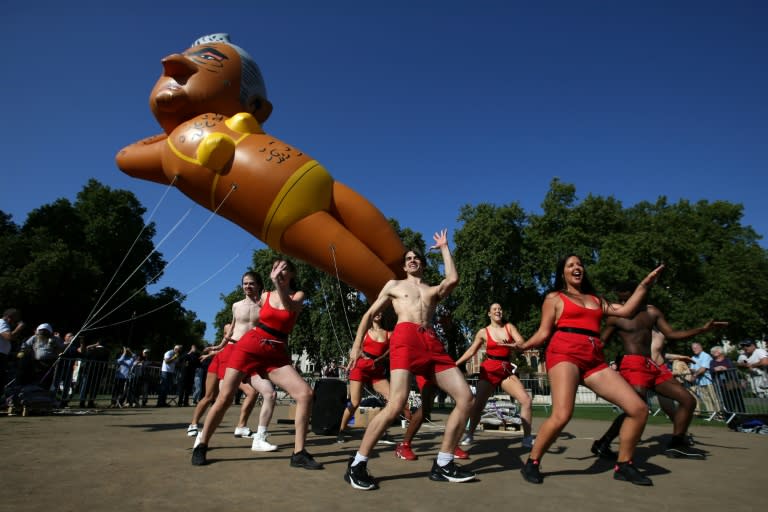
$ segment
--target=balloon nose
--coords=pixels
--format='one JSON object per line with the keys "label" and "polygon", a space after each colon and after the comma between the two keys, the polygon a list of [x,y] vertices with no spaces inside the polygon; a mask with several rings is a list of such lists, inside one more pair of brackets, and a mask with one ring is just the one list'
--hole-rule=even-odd
{"label": "balloon nose", "polygon": [[197,72],[198,68],[194,62],[181,54],[173,54],[161,60],[164,71],[164,75],[174,78],[178,83],[182,84],[186,82],[188,78]]}

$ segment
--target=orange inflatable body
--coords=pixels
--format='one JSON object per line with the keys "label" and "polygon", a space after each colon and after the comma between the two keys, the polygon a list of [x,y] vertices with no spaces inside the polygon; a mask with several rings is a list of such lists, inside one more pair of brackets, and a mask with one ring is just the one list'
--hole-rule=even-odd
{"label": "orange inflatable body", "polygon": [[241,226],[273,249],[335,275],[337,266],[340,279],[374,299],[387,280],[402,277],[404,246],[381,212],[363,197],[331,177],[324,167],[308,155],[264,132],[261,125],[272,112],[260,73],[246,53],[230,43],[225,35],[213,35],[199,40],[182,55],[172,55],[163,60],[164,72],[151,92],[150,107],[166,133],[127,146],[117,156],[118,167],[131,176],[167,184],[176,179],[176,186],[193,200]]}

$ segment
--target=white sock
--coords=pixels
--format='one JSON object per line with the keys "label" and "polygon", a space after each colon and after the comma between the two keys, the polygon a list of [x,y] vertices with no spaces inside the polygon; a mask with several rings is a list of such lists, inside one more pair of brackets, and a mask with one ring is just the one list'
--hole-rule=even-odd
{"label": "white sock", "polygon": [[438,466],[443,467],[453,461],[454,457],[453,453],[438,452],[437,458],[437,462]]}
{"label": "white sock", "polygon": [[356,452],[354,460],[352,464],[352,466],[356,466],[358,463],[363,462],[367,462],[368,458],[369,457],[361,455],[359,452]]}
{"label": "white sock", "polygon": [[263,426],[259,425],[257,428],[257,434],[263,434],[267,432],[267,426]]}

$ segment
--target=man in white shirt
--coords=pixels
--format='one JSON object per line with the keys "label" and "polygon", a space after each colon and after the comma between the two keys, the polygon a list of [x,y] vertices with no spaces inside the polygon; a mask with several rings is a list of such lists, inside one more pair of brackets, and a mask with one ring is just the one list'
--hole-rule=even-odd
{"label": "man in white shirt", "polygon": [[181,355],[182,345],[175,345],[173,349],[165,352],[162,363],[160,382],[158,397],[157,407],[168,407],[167,396],[175,376],[176,364]]}
{"label": "man in white shirt", "polygon": [[53,377],[52,367],[63,350],[63,340],[56,335],[51,325],[46,322],[38,326],[35,332],[22,346],[20,356],[24,358],[20,364],[20,371],[17,377],[21,384],[33,383],[47,389],[52,385]]}
{"label": "man in white shirt", "polygon": [[758,348],[754,340],[745,340],[739,343],[746,355],[746,360],[739,358],[738,365],[749,369],[752,381],[753,391],[760,396],[765,396],[768,392],[768,351],[762,348]]}

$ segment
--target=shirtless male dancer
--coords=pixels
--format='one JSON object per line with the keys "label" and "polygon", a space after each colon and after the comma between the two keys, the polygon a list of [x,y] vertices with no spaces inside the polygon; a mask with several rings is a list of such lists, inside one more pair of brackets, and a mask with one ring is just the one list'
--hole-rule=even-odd
{"label": "shirtless male dancer", "polygon": [[475,474],[454,463],[454,450],[462,433],[473,403],[472,393],[461,372],[447,353],[431,325],[438,302],[449,294],[458,284],[459,279],[448,245],[446,230],[434,234],[434,248],[440,249],[446,275],[438,285],[430,286],[422,281],[425,259],[418,253],[410,249],[404,255],[404,268],[406,279],[388,281],[361,320],[350,354],[350,361],[357,361],[362,355],[362,341],[375,315],[391,304],[397,316],[397,322],[390,341],[390,399],[380,413],[376,415],[366,429],[358,452],[350,458],[344,478],[354,489],[367,490],[377,489],[378,485],[367,469],[367,462],[371,452],[386,428],[402,412],[409,394],[411,373],[435,380],[436,384],[453,398],[455,406],[447,419],[442,445],[428,477],[434,481],[466,482],[475,478]]}
{"label": "shirtless male dancer", "polygon": [[[241,383],[239,387],[245,394],[238,425],[235,430],[235,437],[252,437],[252,451],[274,451],[278,447],[266,441],[268,435],[267,429],[272,417],[276,400],[276,394],[273,384],[268,380],[257,377],[249,383]],[[215,356],[209,368],[209,374],[215,372],[219,382],[223,379],[229,356],[236,342],[247,332],[254,328],[259,319],[261,304],[261,293],[264,287],[261,278],[253,272],[248,271],[242,277],[242,287],[246,297],[232,305],[232,322],[225,328],[222,343],[213,349]],[[259,393],[264,397],[259,417],[259,425],[256,433],[251,432],[247,425],[247,421],[254,406]],[[197,432],[197,425],[200,417],[211,402],[210,398],[206,403],[205,398],[199,402],[188,430],[188,435],[193,426],[197,436],[195,447],[202,438],[202,432]]]}
{"label": "shirtless male dancer", "polygon": [[[670,417],[673,423],[673,435],[664,451],[667,456],[703,459],[705,454],[689,447],[686,438],[687,430],[691,422],[696,404],[696,400],[674,377],[670,370],[666,367],[663,353],[664,337],[671,340],[683,340],[729,324],[729,323],[711,320],[700,327],[686,330],[676,330],[671,327],[661,310],[650,304],[641,305],[632,318],[606,317],[606,325],[601,333],[601,338],[605,343],[615,331],[623,342],[624,352],[619,369],[621,375],[638,393],[645,401],[649,391],[654,391],[659,397],[665,411]],[[616,454],[609,448],[611,443],[617,436],[627,414],[623,413],[617,417],[604,435],[593,443],[591,450],[596,456],[607,458],[616,458]],[[634,288],[631,284],[623,284],[618,287],[617,292],[622,303],[626,301]],[[678,402],[680,407],[670,408],[664,398]],[[658,330],[663,336],[653,335],[654,330]]]}

